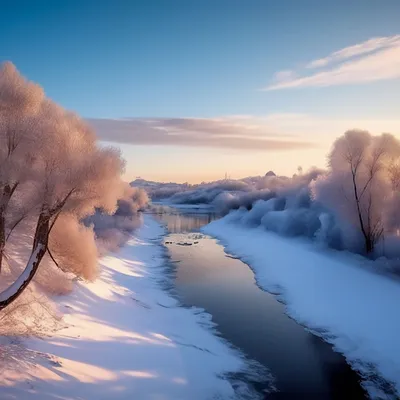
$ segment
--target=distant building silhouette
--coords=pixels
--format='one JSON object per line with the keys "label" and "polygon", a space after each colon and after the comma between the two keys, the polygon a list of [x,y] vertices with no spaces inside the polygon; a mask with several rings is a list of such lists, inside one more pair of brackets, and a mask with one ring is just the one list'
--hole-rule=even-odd
{"label": "distant building silhouette", "polygon": [[268,171],[265,175],[265,177],[277,176],[276,175],[273,171],[272,171]]}

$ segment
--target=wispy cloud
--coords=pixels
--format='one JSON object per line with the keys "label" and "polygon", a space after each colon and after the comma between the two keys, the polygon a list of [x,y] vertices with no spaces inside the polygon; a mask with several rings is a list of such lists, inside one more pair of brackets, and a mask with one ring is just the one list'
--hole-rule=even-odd
{"label": "wispy cloud", "polygon": [[100,140],[126,144],[145,145],[166,145],[236,149],[255,151],[266,151],[289,150],[313,147],[312,143],[294,138],[291,134],[275,131],[273,122],[260,118],[248,116],[231,116],[220,118],[143,118],[121,119],[88,119],[89,124],[93,126],[97,133]]}
{"label": "wispy cloud", "polygon": [[374,134],[385,132],[392,133],[400,137],[400,118],[386,119],[379,118],[345,119],[332,118],[299,113],[275,113],[262,116],[234,115],[217,118],[142,118],[120,119],[88,119],[89,124],[93,126],[100,140],[104,141],[124,144],[143,145],[184,146],[210,148],[221,148],[254,151],[303,150],[322,147],[330,144],[334,138],[353,128],[365,129]]}
{"label": "wispy cloud", "polygon": [[369,131],[375,135],[384,132],[394,134],[400,138],[400,117],[391,119],[385,118],[339,118],[298,113],[275,113],[264,117],[263,120],[270,128],[277,132],[281,132],[284,134],[291,134],[305,138],[310,136],[314,138],[315,142],[320,143],[326,142],[330,145],[333,139],[342,134],[347,130],[352,129],[364,129]]}
{"label": "wispy cloud", "polygon": [[400,35],[394,35],[396,36],[382,37],[372,38],[362,43],[351,46],[345,48],[335,52],[324,58],[312,61],[305,66],[308,68],[318,68],[325,67],[331,64],[355,57],[364,55],[387,48],[398,46],[400,42]]}
{"label": "wispy cloud", "polygon": [[[280,71],[275,74],[273,82],[263,90],[275,90],[291,88],[308,87],[319,87],[350,84],[360,84],[374,81],[400,78],[400,35],[395,35],[386,37],[372,38],[362,43],[347,47],[332,53],[326,57],[312,61],[306,64],[306,71],[302,73],[288,70]],[[307,70],[314,69],[322,69],[310,75],[306,74]]]}

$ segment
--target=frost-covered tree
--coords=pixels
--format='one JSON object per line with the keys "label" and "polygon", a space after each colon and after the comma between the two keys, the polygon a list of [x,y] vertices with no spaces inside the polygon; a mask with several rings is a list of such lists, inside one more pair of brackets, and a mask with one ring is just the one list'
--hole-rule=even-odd
{"label": "frost-covered tree", "polygon": [[[123,193],[123,185],[120,177],[124,167],[119,152],[111,148],[98,147],[95,134],[78,116],[65,110],[45,97],[42,89],[21,77],[12,64],[6,63],[0,70],[0,244],[0,254],[4,253],[7,239],[25,216],[34,221],[32,232],[32,248],[30,256],[22,273],[10,286],[0,293],[0,309],[4,308],[18,297],[32,280],[46,252],[52,250],[63,262],[63,268],[78,275],[88,277],[92,275],[91,271],[95,266],[96,262],[84,262],[82,257],[84,248],[80,245],[79,237],[88,243],[92,241],[93,235],[81,222],[83,218],[94,213],[96,208],[111,214],[115,209],[117,201]],[[86,254],[95,254],[92,244]],[[63,225],[66,229],[63,236],[61,232]]]}
{"label": "frost-covered tree", "polygon": [[395,170],[393,166],[400,157],[400,143],[393,135],[383,134],[379,136],[372,136],[369,132],[358,130],[352,130],[347,132],[335,141],[331,152],[328,158],[330,170],[328,174],[319,178],[314,186],[315,198],[336,212],[344,221],[349,222],[359,230],[363,238],[365,253],[372,253],[377,242],[388,228],[388,221],[387,214],[394,200]]}
{"label": "frost-covered tree", "polygon": [[[12,197],[20,186],[31,179],[33,170],[32,166],[35,158],[36,147],[40,145],[40,139],[37,134],[41,131],[34,128],[38,121],[37,116],[41,107],[44,97],[43,91],[39,86],[27,81],[22,77],[11,63],[5,63],[0,70],[0,271],[1,269],[6,238],[6,217]],[[20,209],[16,222],[25,215],[25,210]]]}

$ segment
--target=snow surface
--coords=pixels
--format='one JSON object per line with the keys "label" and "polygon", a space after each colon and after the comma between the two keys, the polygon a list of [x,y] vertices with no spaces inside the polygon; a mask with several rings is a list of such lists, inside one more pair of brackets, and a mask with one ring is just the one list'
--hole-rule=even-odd
{"label": "snow surface", "polygon": [[165,230],[153,219],[146,214],[143,227],[118,253],[104,257],[101,261],[101,276],[93,283],[79,282],[73,293],[58,299],[61,308],[65,313],[66,328],[43,340],[31,339],[19,343],[14,341],[1,348],[0,399],[74,400],[163,399],[201,400],[210,399],[255,398],[250,388],[238,378],[252,371],[243,356],[214,334],[210,316],[200,309],[182,308],[166,289],[169,268],[165,262],[165,251],[160,242]]}
{"label": "snow surface", "polygon": [[301,240],[283,238],[261,228],[247,228],[235,223],[235,212],[222,219],[213,222],[203,228],[204,232],[220,239],[227,246],[227,251],[240,258],[254,270],[257,282],[264,289],[278,295],[286,304],[287,313],[296,320],[327,341],[333,344],[336,350],[344,354],[347,360],[365,379],[363,385],[373,398],[395,398],[394,392],[400,393],[400,320],[399,316],[400,294],[400,285],[397,281],[362,268],[358,257],[349,255],[345,256],[333,251],[322,252],[311,243]]}

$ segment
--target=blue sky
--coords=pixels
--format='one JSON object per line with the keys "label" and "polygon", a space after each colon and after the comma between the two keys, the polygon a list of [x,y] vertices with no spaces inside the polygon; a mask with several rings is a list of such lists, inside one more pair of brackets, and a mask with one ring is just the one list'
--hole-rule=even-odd
{"label": "blue sky", "polygon": [[[398,112],[400,101],[400,80],[394,71],[384,71],[382,77],[355,82],[347,75],[336,85],[332,74],[320,78],[325,80],[322,86],[316,81],[295,81],[299,76],[314,74],[306,65],[337,51],[377,37],[386,38],[374,51],[384,51],[391,38],[400,33],[400,2],[396,0],[308,1],[165,0],[127,1],[21,1],[17,0],[2,6],[0,17],[0,60],[11,60],[24,75],[42,85],[51,98],[86,118],[200,118],[217,121],[216,136],[220,135],[220,117],[247,116],[240,124],[264,126],[269,133],[272,115],[274,134],[278,137],[292,136],[315,145],[308,148],[289,146],[287,150],[278,150],[274,144],[259,151],[221,144],[214,146],[199,141],[175,140],[171,143],[156,138],[154,143],[143,143],[134,139],[114,140],[112,129],[100,136],[121,146],[128,162],[127,177],[141,176],[161,180],[195,181],[222,177],[226,171],[236,177],[252,174],[260,174],[272,168],[283,174],[294,172],[296,163],[308,166],[323,163],[328,144],[348,124],[361,124],[360,128],[393,131],[400,134]],[[291,70],[290,74],[277,76],[292,83],[274,90],[261,90],[272,86],[277,72]],[[386,65],[396,63],[397,52],[381,53]],[[366,70],[366,74],[377,71],[382,74],[379,65]],[[332,60],[327,69],[334,69],[336,63],[348,60]],[[136,135],[137,126],[133,123],[131,137]],[[337,131],[327,127],[334,120]],[[168,166],[161,171],[155,164]],[[179,135],[186,135],[180,124]],[[286,114],[292,122],[288,127]]]}

